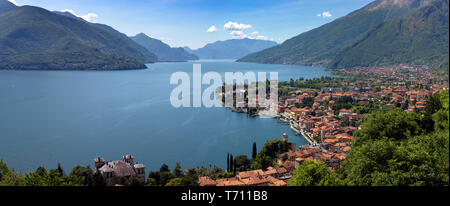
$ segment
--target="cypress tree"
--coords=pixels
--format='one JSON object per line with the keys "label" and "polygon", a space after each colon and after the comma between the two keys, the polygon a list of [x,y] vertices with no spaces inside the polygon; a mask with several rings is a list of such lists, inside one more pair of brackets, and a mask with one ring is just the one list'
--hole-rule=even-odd
{"label": "cypress tree", "polygon": [[257,154],[257,151],[256,142],[253,143],[252,155],[252,159],[255,159]]}
{"label": "cypress tree", "polygon": [[233,156],[234,155],[230,154],[230,168],[229,172],[233,171]]}
{"label": "cypress tree", "polygon": [[227,153],[227,172],[229,172],[230,168],[230,155],[231,154]]}
{"label": "cypress tree", "polygon": [[236,161],[235,159],[233,165],[234,171],[234,175],[236,175],[236,169],[237,171],[236,166]]}

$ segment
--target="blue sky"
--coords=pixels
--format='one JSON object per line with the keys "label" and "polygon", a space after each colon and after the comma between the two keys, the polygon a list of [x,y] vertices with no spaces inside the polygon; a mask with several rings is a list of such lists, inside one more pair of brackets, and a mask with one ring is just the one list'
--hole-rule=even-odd
{"label": "blue sky", "polygon": [[152,37],[160,39],[172,46],[188,46],[194,48],[202,47],[206,44],[219,40],[225,40],[233,38],[253,38],[273,40],[280,43],[299,34],[330,22],[370,3],[373,0],[94,0],[14,0],[19,5],[29,5],[42,7],[46,9],[59,11],[70,10],[78,15],[95,22],[109,25],[128,35],[133,35],[142,32]]}

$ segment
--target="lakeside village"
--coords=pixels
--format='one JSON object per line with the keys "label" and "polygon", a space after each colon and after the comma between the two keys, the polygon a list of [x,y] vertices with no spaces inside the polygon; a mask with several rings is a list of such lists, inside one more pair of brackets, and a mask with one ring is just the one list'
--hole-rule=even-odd
{"label": "lakeside village", "polygon": [[[406,111],[413,112],[420,112],[424,110],[427,97],[443,90],[448,90],[448,77],[436,75],[435,71],[426,67],[413,67],[406,65],[400,65],[396,67],[384,68],[359,68],[338,70],[332,73],[341,77],[323,77],[319,79],[306,80],[302,78],[281,83],[279,89],[279,120],[283,123],[289,124],[292,130],[300,134],[308,141],[307,145],[296,147],[294,143],[289,143],[287,134],[283,134],[283,139],[289,146],[288,151],[278,155],[276,159],[276,165],[268,167],[264,172],[262,169],[238,172],[234,177],[229,178],[215,179],[208,176],[199,177],[198,184],[202,186],[285,186],[291,177],[294,170],[305,161],[311,160],[324,162],[332,172],[337,170],[345,160],[347,152],[351,149],[353,134],[356,130],[361,129],[361,124],[368,115],[375,111],[381,111],[391,108],[401,108]],[[230,108],[237,112],[246,113],[254,116],[263,114],[265,108],[245,108]],[[243,106],[253,99],[258,97],[248,97],[246,92]],[[225,93],[223,87],[221,96],[230,95]],[[236,96],[235,89],[232,94]]]}

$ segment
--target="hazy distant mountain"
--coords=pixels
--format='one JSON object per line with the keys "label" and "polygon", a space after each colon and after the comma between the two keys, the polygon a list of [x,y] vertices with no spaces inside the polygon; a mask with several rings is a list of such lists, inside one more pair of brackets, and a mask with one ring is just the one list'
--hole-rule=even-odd
{"label": "hazy distant mountain", "polygon": [[172,48],[168,45],[159,40],[152,38],[142,33],[130,38],[148,50],[153,53],[158,57],[158,61],[167,62],[174,62],[183,61],[196,60],[199,58],[193,54],[191,54],[186,51],[182,48]]}
{"label": "hazy distant mountain", "polygon": [[404,17],[414,11],[432,1],[433,0],[377,0],[362,8],[332,22],[307,32],[301,34],[284,42],[281,45],[251,54],[239,60],[245,62],[252,62],[276,64],[293,64],[304,65],[319,64],[326,65],[333,60],[338,53],[344,48],[353,44],[358,40],[364,37],[368,32],[381,23],[389,21],[396,18]]}
{"label": "hazy distant mountain", "polygon": [[143,63],[150,63],[156,61],[156,56],[130,39],[125,35],[105,25],[88,23],[88,22],[54,13],[41,8],[29,6],[15,7],[11,8],[11,4],[5,0],[0,0],[0,11],[3,11],[0,16],[0,69],[56,69],[60,70],[65,69],[131,69],[146,68]]}
{"label": "hazy distant mountain", "polygon": [[449,52],[449,4],[448,0],[437,0],[421,8],[405,18],[393,20],[382,24],[369,31],[365,37],[339,53],[331,65],[332,68],[342,68],[358,66],[378,66],[391,65],[403,63],[423,64],[432,65],[436,68],[443,62],[448,62]]}
{"label": "hazy distant mountain", "polygon": [[193,50],[187,47],[184,48],[187,52],[192,53],[196,55],[201,59],[238,59],[248,54],[272,47],[277,45],[277,43],[272,41],[251,39],[245,38],[247,39],[234,39],[223,41],[219,41],[212,43],[208,44],[204,47],[196,50]]}

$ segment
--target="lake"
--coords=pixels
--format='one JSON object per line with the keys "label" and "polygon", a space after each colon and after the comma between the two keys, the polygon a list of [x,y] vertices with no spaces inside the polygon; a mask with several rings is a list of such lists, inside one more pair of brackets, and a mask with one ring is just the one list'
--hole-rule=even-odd
{"label": "lake", "polygon": [[10,167],[21,173],[33,170],[40,166],[44,166],[48,169],[56,168],[59,162],[68,173],[75,165],[93,166],[93,158],[100,156],[108,161],[121,159],[122,155],[131,154],[135,156],[135,161],[147,165],[147,171],[159,169],[164,162],[172,168],[178,160],[183,168],[216,165],[226,169],[226,160],[228,151],[235,156],[242,154],[251,155],[253,142],[257,142],[258,152],[266,141],[276,138],[281,138],[282,133],[288,133],[291,141],[295,142],[298,146],[307,143],[301,136],[296,136],[287,125],[283,125],[276,119],[269,119],[250,117],[245,114],[234,113],[225,108],[173,108],[170,103],[170,92],[178,85],[170,85],[169,80],[172,73],[182,71],[190,73],[192,79],[192,63],[201,63],[203,72],[214,71],[221,73],[242,71],[279,72],[279,81],[287,81],[291,78],[312,78],[330,75],[323,68],[281,65],[266,65],[215,60],[178,63],[163,63],[149,64],[147,70],[115,71],[0,71],[0,156]]}

